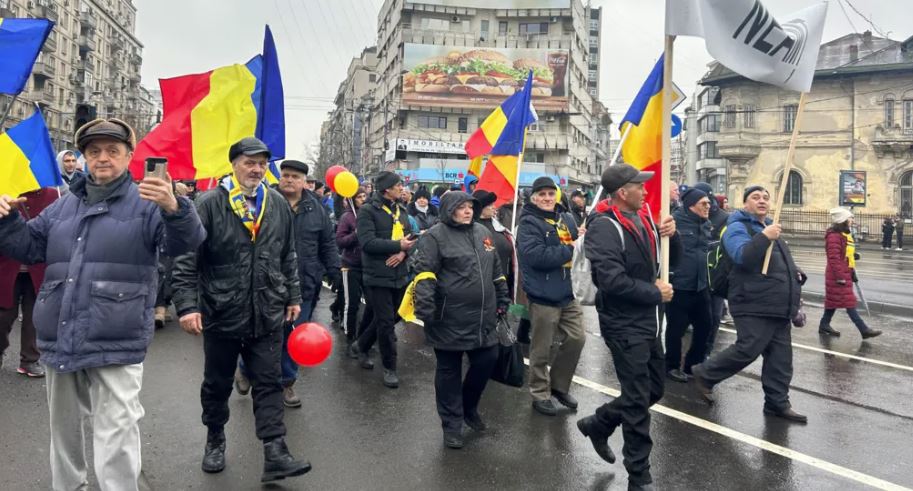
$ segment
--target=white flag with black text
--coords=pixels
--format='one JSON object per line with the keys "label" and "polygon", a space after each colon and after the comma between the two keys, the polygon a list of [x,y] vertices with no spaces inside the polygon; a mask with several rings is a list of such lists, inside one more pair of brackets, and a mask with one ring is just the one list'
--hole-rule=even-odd
{"label": "white flag with black text", "polygon": [[741,75],[754,80],[797,91],[809,92],[813,79],[828,5],[823,2],[808,7],[791,15],[781,17],[780,23],[759,0],[666,0],[666,35],[694,36],[704,38],[708,52],[723,65]]}

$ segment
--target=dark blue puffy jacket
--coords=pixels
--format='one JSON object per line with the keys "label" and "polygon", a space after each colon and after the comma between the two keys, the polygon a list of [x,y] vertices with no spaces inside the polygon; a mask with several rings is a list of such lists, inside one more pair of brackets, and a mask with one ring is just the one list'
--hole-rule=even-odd
{"label": "dark blue puffy jacket", "polygon": [[537,304],[563,308],[572,302],[574,298],[569,267],[564,266],[572,260],[574,244],[564,245],[559,240],[556,227],[546,222],[545,218],[564,220],[573,238],[577,238],[577,230],[574,223],[568,223],[568,218],[563,214],[542,211],[533,204],[526,204],[520,219],[517,232],[517,254],[521,272],[522,287],[529,300]]}
{"label": "dark blue puffy jacket", "polygon": [[153,310],[157,291],[157,261],[159,252],[174,257],[196,248],[205,239],[205,233],[191,201],[178,197],[179,211],[171,216],[165,215],[158,206],[139,197],[137,186],[129,179],[124,180],[107,200],[90,206],[86,204],[86,180],[82,177],[70,185],[69,192],[27,223],[16,212],[0,220],[0,252],[29,264],[47,262],[45,279],[39,290],[33,315],[42,362],[61,372],[70,372],[88,368],[139,363],[143,361],[154,330]]}

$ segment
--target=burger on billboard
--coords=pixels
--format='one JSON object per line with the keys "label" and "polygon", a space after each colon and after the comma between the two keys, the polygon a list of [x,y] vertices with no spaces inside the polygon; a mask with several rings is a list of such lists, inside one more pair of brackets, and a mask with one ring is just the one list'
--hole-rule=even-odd
{"label": "burger on billboard", "polygon": [[567,107],[566,87],[568,55],[567,50],[516,49],[490,48],[462,48],[450,46],[406,44],[404,50],[406,73],[403,80],[403,102],[407,104],[489,108],[496,106],[506,97],[522,89],[530,70],[533,74],[532,95],[536,108],[563,110]]}

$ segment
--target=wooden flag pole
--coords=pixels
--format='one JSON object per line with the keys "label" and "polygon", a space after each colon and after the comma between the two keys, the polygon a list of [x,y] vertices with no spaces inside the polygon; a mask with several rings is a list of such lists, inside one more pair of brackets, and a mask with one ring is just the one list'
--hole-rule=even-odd
{"label": "wooden flag pole", "polygon": [[[661,196],[660,225],[670,215],[670,191],[669,187],[671,172],[671,113],[673,92],[672,87],[673,51],[675,36],[666,35],[665,38],[662,97],[662,171],[660,176],[662,180],[660,190]],[[661,237],[660,279],[668,284],[670,275],[669,266],[669,237]]]}
{"label": "wooden flag pole", "polygon": [[[622,148],[633,126],[632,124],[628,124],[623,132],[618,146],[615,150],[611,159],[608,165],[614,165],[622,151]],[[594,208],[599,201],[604,190],[600,182],[599,187],[594,195],[594,197],[592,202],[587,210],[587,214]]]}
{"label": "wooden flag pole", "polygon": [[[779,223],[784,197],[793,163],[795,155],[795,149],[798,137],[806,103],[807,92],[801,92],[788,151],[779,189],[777,193],[777,200],[775,204],[773,221],[774,225]],[[765,275],[767,274],[772,254],[773,242],[771,242],[767,250],[761,273]]]}

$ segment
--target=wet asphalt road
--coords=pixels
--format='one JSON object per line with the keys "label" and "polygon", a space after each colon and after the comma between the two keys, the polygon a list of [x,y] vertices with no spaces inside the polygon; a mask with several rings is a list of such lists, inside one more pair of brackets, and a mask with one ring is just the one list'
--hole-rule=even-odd
{"label": "wet asphalt road", "polygon": [[[310,459],[315,469],[305,476],[270,485],[266,489],[593,489],[625,489],[627,478],[620,461],[612,466],[601,461],[575,427],[575,421],[611,398],[600,391],[618,389],[608,350],[598,336],[594,312],[587,311],[589,338],[577,373],[587,386],[575,384],[573,392],[580,401],[579,414],[564,411],[552,419],[532,412],[527,391],[492,383],[483,397],[481,411],[491,429],[484,435],[468,432],[466,449],[455,451],[442,447],[440,424],[434,408],[432,351],[422,345],[420,332],[399,330],[401,388],[392,391],[381,386],[381,370],[363,371],[336,346],[330,359],[319,368],[303,369],[296,387],[305,404],[301,409],[287,410],[288,442],[294,454]],[[858,357],[854,359],[799,347],[794,349],[795,371],[791,395],[794,408],[809,415],[808,426],[791,425],[761,414],[760,362],[716,388],[717,405],[705,406],[688,386],[669,381],[661,415],[653,413],[653,474],[658,489],[785,489],[866,489],[866,481],[887,489],[913,488],[913,405],[910,400],[913,378],[910,319],[876,316],[871,324],[886,331],[883,336],[863,343],[844,314],[838,314],[833,325],[845,333],[842,338],[822,340],[813,327],[794,330],[794,343]],[[208,490],[261,489],[262,451],[254,436],[250,397],[231,396],[232,417],[227,429],[227,469],[220,475],[206,475],[198,469],[206,432],[200,422],[199,386],[202,372],[202,340],[185,334],[173,323],[157,334],[146,363],[142,401],[147,412],[142,422],[144,471],[149,488],[161,490],[195,489]],[[0,490],[49,489],[44,383],[15,374],[15,348],[11,349],[0,371]],[[324,293],[316,320],[328,323],[328,291]],[[620,430],[609,441],[619,457],[622,443]],[[730,344],[736,337],[724,329],[717,344]],[[821,309],[809,306],[810,325],[816,325]],[[883,481],[853,480],[853,470]],[[819,459],[813,466],[805,456]],[[764,441],[778,446],[772,452]],[[878,365],[870,360],[899,365]]]}

